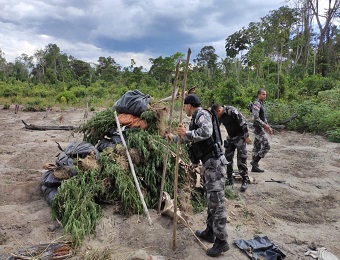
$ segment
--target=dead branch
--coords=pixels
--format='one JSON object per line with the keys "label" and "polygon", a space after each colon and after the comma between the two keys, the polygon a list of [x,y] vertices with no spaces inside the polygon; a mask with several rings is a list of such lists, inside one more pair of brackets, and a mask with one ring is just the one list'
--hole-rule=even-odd
{"label": "dead branch", "polygon": [[28,125],[23,119],[22,121],[24,124],[26,129],[35,130],[45,131],[46,130],[75,130],[76,128],[72,126],[41,126],[30,124]]}
{"label": "dead branch", "polygon": [[298,116],[298,114],[294,113],[293,115],[276,124],[272,125],[271,126],[270,124],[271,128],[279,130],[281,130],[285,128],[285,124],[289,123],[292,120]]}
{"label": "dead branch", "polygon": [[290,122],[290,121],[298,116],[298,114],[294,113],[296,114],[294,114],[281,122],[278,123],[280,124],[286,124]]}

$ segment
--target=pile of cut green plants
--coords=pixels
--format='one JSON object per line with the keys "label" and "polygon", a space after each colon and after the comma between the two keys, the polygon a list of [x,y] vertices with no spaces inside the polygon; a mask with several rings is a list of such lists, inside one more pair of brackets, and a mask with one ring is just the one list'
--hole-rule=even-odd
{"label": "pile of cut green plants", "polygon": [[[71,236],[72,241],[77,245],[81,244],[85,237],[94,231],[98,222],[103,215],[104,205],[113,205],[117,213],[126,215],[139,214],[144,214],[143,205],[136,187],[127,156],[125,147],[121,144],[117,144],[113,147],[108,147],[100,151],[99,168],[85,171],[63,181],[52,201],[52,216],[61,222],[67,235]],[[174,181],[177,147],[175,143],[168,143],[160,132],[164,132],[164,118],[159,116],[159,110],[156,112],[151,109],[141,114],[140,118],[146,121],[148,126],[146,130],[138,128],[131,128],[123,132],[136,175],[148,209],[157,209],[162,179],[163,166],[167,148],[169,149],[164,185],[164,191],[172,195],[174,191]],[[178,205],[182,211],[198,212],[197,208],[204,209],[202,191],[195,189],[196,174],[190,166],[186,147],[181,144],[180,163],[178,174]],[[97,113],[90,119],[78,128],[79,132],[83,133],[83,140],[96,146],[99,140],[104,138],[106,134],[116,127],[115,115],[111,108]],[[168,111],[163,109],[164,113]]]}

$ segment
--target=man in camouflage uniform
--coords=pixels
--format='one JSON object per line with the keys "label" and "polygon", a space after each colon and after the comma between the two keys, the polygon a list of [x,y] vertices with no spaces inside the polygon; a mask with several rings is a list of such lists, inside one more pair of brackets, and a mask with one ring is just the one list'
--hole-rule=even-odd
{"label": "man in camouflage uniform", "polygon": [[247,184],[249,180],[248,174],[247,161],[247,153],[246,144],[250,144],[251,140],[249,136],[247,123],[246,119],[235,107],[231,106],[222,106],[216,103],[211,106],[211,111],[216,113],[216,114],[219,119],[220,124],[222,123],[225,127],[228,133],[228,137],[224,142],[225,154],[226,158],[229,163],[227,167],[227,173],[229,185],[233,185],[233,161],[235,150],[237,150],[237,164],[239,173],[242,177],[242,184],[240,190],[244,192],[247,188]]}
{"label": "man in camouflage uniform", "polygon": [[214,257],[219,255],[228,250],[229,246],[227,242],[227,238],[226,223],[227,219],[225,207],[225,191],[226,169],[228,163],[223,153],[223,151],[217,118],[208,111],[203,109],[200,105],[200,99],[194,94],[189,94],[184,101],[186,115],[192,117],[188,132],[182,124],[177,127],[177,137],[167,133],[166,138],[175,142],[180,138],[182,143],[190,143],[191,147],[189,149],[190,158],[193,164],[197,164],[201,160],[203,165],[202,174],[203,185],[208,208],[207,213],[207,228],[203,231],[198,230],[195,232],[196,236],[213,244],[213,247],[207,250],[207,255]]}
{"label": "man in camouflage uniform", "polygon": [[252,172],[263,172],[265,171],[259,168],[259,161],[267,154],[270,149],[270,145],[266,132],[272,136],[273,132],[267,121],[265,113],[264,102],[266,98],[266,92],[262,87],[258,91],[258,96],[256,100],[252,106],[252,116],[254,121],[253,124],[255,137],[253,147],[252,160],[250,163],[252,166]]}

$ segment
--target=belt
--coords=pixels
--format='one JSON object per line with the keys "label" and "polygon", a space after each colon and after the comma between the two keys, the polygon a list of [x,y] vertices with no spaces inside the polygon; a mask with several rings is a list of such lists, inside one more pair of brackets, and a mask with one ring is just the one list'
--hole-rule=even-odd
{"label": "belt", "polygon": [[218,159],[219,158],[224,154],[222,153],[220,154],[216,157],[214,153],[213,152],[209,152],[209,153],[203,156],[199,159],[201,160],[203,164],[209,159],[214,157],[214,158]]}

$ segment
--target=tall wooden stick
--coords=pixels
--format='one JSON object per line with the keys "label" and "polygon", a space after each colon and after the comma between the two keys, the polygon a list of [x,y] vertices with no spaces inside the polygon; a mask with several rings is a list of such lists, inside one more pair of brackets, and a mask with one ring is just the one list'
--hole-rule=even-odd
{"label": "tall wooden stick", "polygon": [[138,180],[135,172],[133,163],[130,155],[128,151],[128,147],[127,146],[123,135],[120,126],[119,119],[118,119],[116,111],[114,111],[114,114],[116,122],[120,137],[124,146],[125,147],[127,156],[129,163],[133,176],[136,188],[137,188],[140,198],[141,199],[145,214],[146,214],[149,224],[150,225],[152,225],[152,222],[142,193],[140,188]]}
{"label": "tall wooden stick", "polygon": [[[174,102],[176,98],[178,90],[177,85],[178,78],[179,72],[180,61],[178,61],[176,67],[175,78],[173,84],[172,97],[171,101],[172,101],[170,109],[170,112],[168,122],[168,133],[171,133],[172,113],[173,115]],[[159,215],[160,211],[163,194],[165,178],[166,171],[168,159],[169,151],[170,148],[168,147],[170,146],[169,141],[167,143],[165,157],[164,156],[163,169],[162,176],[160,193],[159,198],[158,208],[157,212]]]}
{"label": "tall wooden stick", "polygon": [[[173,250],[177,249],[176,248],[176,239],[177,219],[177,194],[178,178],[179,158],[179,152],[180,148],[181,140],[180,136],[178,136],[177,145],[177,152],[175,168],[174,190],[174,209],[173,230]],[[180,114],[179,124],[182,124],[183,118],[183,110],[185,94],[187,76],[189,63],[190,59],[191,50],[189,47],[187,54],[187,58],[184,72],[184,76],[182,90]]]}

